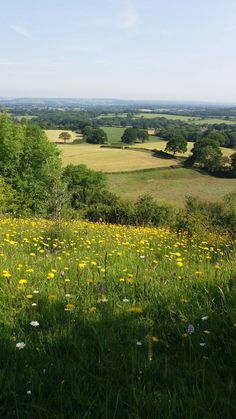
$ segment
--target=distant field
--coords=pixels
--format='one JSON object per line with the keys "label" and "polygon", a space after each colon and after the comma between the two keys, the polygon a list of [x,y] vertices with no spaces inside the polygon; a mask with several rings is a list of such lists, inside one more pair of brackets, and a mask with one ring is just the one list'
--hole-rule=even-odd
{"label": "distant field", "polygon": [[198,196],[202,199],[209,201],[217,201],[222,200],[225,195],[231,192],[236,192],[236,184],[235,179],[225,179],[215,178],[206,174],[200,173],[192,169],[178,168],[174,169],[160,169],[126,173],[108,174],[107,176],[110,190],[124,198],[131,199],[136,199],[142,194],[149,193],[160,202],[164,202],[181,207],[183,207],[187,196]]}
{"label": "distant field", "polygon": [[140,117],[147,118],[165,118],[171,120],[180,120],[186,122],[190,122],[192,123],[201,125],[206,124],[223,124],[221,123],[228,124],[236,124],[236,117],[232,120],[227,120],[223,118],[204,118],[188,116],[181,115],[167,114],[162,114],[158,113],[154,114],[145,113],[141,113],[134,116],[137,118],[142,118]]}
{"label": "distant field", "polygon": [[30,120],[34,118],[37,118],[37,116],[27,115],[17,115],[19,116],[15,116],[15,120],[16,119],[19,121],[23,120],[21,119]]}
{"label": "distant field", "polygon": [[52,142],[62,142],[64,141],[60,139],[59,136],[61,132],[67,132],[71,135],[71,139],[66,143],[71,143],[76,139],[82,136],[70,130],[45,130],[46,135],[47,133],[48,139]]}
{"label": "distant field", "polygon": [[101,170],[107,172],[114,172],[138,170],[148,168],[168,167],[171,165],[175,165],[179,162],[176,160],[169,160],[153,157],[151,153],[145,152],[110,148],[102,148],[98,145],[83,144],[75,145],[59,144],[58,146],[62,154],[63,165],[72,164],[85,164],[90,168],[96,170]]}
{"label": "distant field", "polygon": [[[157,141],[151,141],[141,144],[134,144],[135,148],[146,148],[151,150],[154,149],[160,150],[164,151],[166,146],[167,141],[159,140]],[[183,156],[187,157],[190,153],[191,155],[191,149],[193,148],[194,144],[193,142],[188,142],[188,146],[187,151],[186,153],[176,153],[176,156]],[[221,147],[221,150],[224,156],[228,156],[232,155],[235,151],[235,150],[227,148]],[[151,137],[151,140],[153,140],[153,137]]]}
{"label": "distant field", "polygon": [[108,139],[108,143],[109,145],[116,144],[120,144],[121,142],[121,136],[123,135],[125,128],[108,127],[102,126],[101,128],[107,133]]}
{"label": "distant field", "polygon": [[[134,118],[146,118],[150,119],[159,118],[165,118],[169,120],[178,120],[186,122],[188,122],[200,125],[207,124],[223,124],[221,123],[230,124],[236,124],[236,118],[235,118],[231,120],[227,120],[223,118],[204,118],[188,116],[171,114],[152,113],[146,112],[134,114]],[[117,116],[118,117],[125,117],[128,115],[124,113],[117,114],[111,113],[103,116],[99,116],[98,119],[103,118],[109,118]]]}

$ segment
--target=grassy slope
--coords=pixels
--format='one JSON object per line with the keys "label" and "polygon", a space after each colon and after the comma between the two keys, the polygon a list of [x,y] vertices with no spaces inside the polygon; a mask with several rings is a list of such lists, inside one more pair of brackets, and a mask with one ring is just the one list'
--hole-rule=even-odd
{"label": "grassy slope", "polygon": [[235,179],[223,179],[215,178],[206,174],[202,174],[194,170],[190,169],[179,168],[177,169],[172,169],[154,170],[130,173],[111,174],[107,175],[110,190],[124,198],[135,199],[142,194],[148,193],[158,200],[164,202],[182,207],[183,206],[187,196],[198,196],[204,200],[215,201],[220,201],[227,193],[236,192],[236,184]]}
{"label": "grassy slope", "polygon": [[[234,278],[235,266],[232,250],[233,243],[228,240],[207,235],[205,242],[190,241],[185,237],[163,229],[139,228],[90,224],[78,222],[62,224],[60,232],[56,235],[50,223],[42,220],[1,220],[0,226],[2,248],[1,253],[2,272],[0,302],[0,353],[1,389],[0,418],[11,419],[127,418],[131,419],[144,418],[157,419],[170,418],[213,419],[217,418],[232,419],[235,413],[235,377],[236,291]],[[21,351],[15,346],[21,341],[27,345]],[[30,326],[32,321],[37,321],[36,326]],[[214,266],[217,261],[219,269]]]}
{"label": "grassy slope", "polygon": [[102,148],[98,145],[82,144],[80,145],[60,145],[58,146],[62,153],[62,159],[64,166],[70,163],[75,164],[85,164],[90,168],[97,170],[102,170],[106,172],[112,172],[129,171],[148,168],[163,167],[177,164],[177,160],[167,160],[154,157],[148,152],[146,153],[138,151],[116,149]]}

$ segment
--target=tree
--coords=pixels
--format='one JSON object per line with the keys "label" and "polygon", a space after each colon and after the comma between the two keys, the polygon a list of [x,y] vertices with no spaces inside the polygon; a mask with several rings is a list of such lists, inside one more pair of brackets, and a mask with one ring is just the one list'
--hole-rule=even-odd
{"label": "tree", "polygon": [[193,164],[197,163],[201,165],[205,169],[211,172],[217,171],[221,167],[222,161],[222,154],[221,150],[217,141],[211,138],[207,137],[203,137],[198,141],[194,144],[192,151],[193,154],[191,158]]}
{"label": "tree", "polygon": [[61,140],[62,138],[65,144],[66,142],[66,141],[70,140],[71,136],[72,135],[68,132],[64,131],[60,133],[59,137]]}
{"label": "tree", "polygon": [[235,153],[230,156],[231,162],[232,172],[234,177],[236,177],[236,153]]}
{"label": "tree", "polygon": [[137,132],[137,137],[142,143],[148,141],[149,137],[148,132],[149,131],[145,130],[138,129]]}
{"label": "tree", "polygon": [[187,142],[185,138],[180,134],[176,134],[171,137],[167,143],[166,146],[165,150],[173,152],[173,153],[175,157],[176,152],[183,153],[185,153],[187,150]]}
{"label": "tree", "polygon": [[84,165],[75,165],[69,164],[64,170],[62,177],[66,184],[71,197],[71,204],[73,208],[77,209],[84,205],[90,204],[94,202],[95,198],[100,191],[104,190],[106,185],[106,180],[105,175],[101,172],[97,172],[88,168]]}
{"label": "tree", "polygon": [[30,124],[22,125],[11,120],[7,113],[3,113],[0,117],[0,175],[4,180],[13,190],[15,202],[18,208],[18,213],[37,214],[46,215],[50,206],[51,194],[53,189],[54,181],[50,173],[57,171],[60,177],[61,162],[59,158],[59,152],[54,144],[50,143],[45,133],[38,126]]}
{"label": "tree", "polygon": [[94,128],[96,129],[92,129],[89,133],[87,130],[88,134],[86,136],[86,141],[87,143],[96,144],[104,144],[108,141],[106,132],[100,128]]}
{"label": "tree", "polygon": [[207,147],[202,147],[199,151],[197,160],[195,160],[207,170],[210,172],[218,171],[221,166],[222,160],[222,153],[219,147],[205,146]]}
{"label": "tree", "polygon": [[126,128],[121,138],[121,141],[124,143],[128,144],[132,144],[136,142],[137,138],[137,129],[133,128]]}

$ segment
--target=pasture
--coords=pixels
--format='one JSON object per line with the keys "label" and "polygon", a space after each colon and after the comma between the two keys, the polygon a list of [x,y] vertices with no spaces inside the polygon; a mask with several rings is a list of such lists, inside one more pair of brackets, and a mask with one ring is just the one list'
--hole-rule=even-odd
{"label": "pasture", "polygon": [[165,118],[169,120],[175,120],[173,121],[179,120],[185,122],[201,125],[220,124],[236,124],[236,118],[233,118],[230,120],[223,118],[211,118],[187,116],[182,115],[154,113],[151,114],[147,113],[137,113],[139,114],[135,114],[135,118],[147,118],[151,119],[156,118]]}
{"label": "pasture", "polygon": [[50,129],[48,130],[44,130],[49,140],[50,141],[55,143],[58,142],[62,142],[63,144],[63,140],[59,138],[59,135],[63,132],[68,132],[71,136],[70,140],[69,140],[65,143],[71,143],[76,139],[81,138],[81,135],[78,134],[73,131],[69,130],[54,130]]}
{"label": "pasture", "polygon": [[122,145],[121,140],[121,138],[124,132],[125,128],[114,127],[110,127],[102,126],[101,128],[106,132],[108,139],[108,145]]}
{"label": "pasture", "polygon": [[[157,113],[141,112],[139,113],[135,113],[132,117],[137,119],[140,118],[150,119],[159,118],[165,118],[169,120],[177,121],[178,120],[184,122],[200,125],[223,124],[236,124],[236,117],[232,117],[229,119],[214,117],[200,117],[188,116],[175,114]],[[128,114],[122,113],[112,113],[108,114],[97,117],[97,119],[106,118],[111,118],[118,117],[123,118],[128,116]]]}
{"label": "pasture", "polygon": [[71,164],[86,164],[89,168],[106,172],[116,172],[137,170],[149,168],[168,167],[171,165],[176,165],[179,161],[172,159],[163,159],[152,156],[152,153],[126,149],[107,148],[103,148],[98,145],[87,144],[71,145],[58,144],[58,147],[61,152],[62,160],[64,166]]}
{"label": "pasture", "polygon": [[[140,149],[144,148],[152,150],[155,149],[159,150],[164,151],[166,146],[167,142],[163,140],[153,141],[153,138],[156,138],[154,137],[149,137],[150,141],[140,144],[140,143],[130,147],[140,148]],[[192,147],[193,149],[194,143],[192,142],[188,142],[187,151],[186,153],[176,153],[176,156],[183,157],[188,157],[191,153]],[[234,150],[229,148],[221,147],[222,154],[227,157],[231,155],[236,151]]]}
{"label": "pasture", "polygon": [[204,173],[204,174],[192,169],[178,168],[173,169],[160,169],[126,173],[108,174],[107,177],[110,190],[123,198],[135,200],[142,194],[151,194],[158,202],[168,203],[175,206],[183,207],[188,196],[197,196],[201,199],[213,202],[222,200],[225,195],[236,191],[236,183],[235,179],[223,179],[214,177]]}

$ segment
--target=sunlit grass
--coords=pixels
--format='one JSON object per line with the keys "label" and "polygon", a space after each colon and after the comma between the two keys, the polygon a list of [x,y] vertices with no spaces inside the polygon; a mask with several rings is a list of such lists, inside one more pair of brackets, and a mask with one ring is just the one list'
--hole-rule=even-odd
{"label": "sunlit grass", "polygon": [[139,228],[80,222],[64,222],[59,229],[47,220],[9,220],[1,220],[0,228],[1,236],[0,256],[1,266],[0,325],[1,329],[0,350],[1,391],[0,418],[80,418],[95,417],[99,418],[206,417],[216,417],[220,414],[231,419],[235,408],[234,395],[236,314],[235,301],[235,243],[226,236],[208,235],[204,241],[164,229]]}

